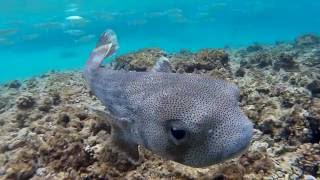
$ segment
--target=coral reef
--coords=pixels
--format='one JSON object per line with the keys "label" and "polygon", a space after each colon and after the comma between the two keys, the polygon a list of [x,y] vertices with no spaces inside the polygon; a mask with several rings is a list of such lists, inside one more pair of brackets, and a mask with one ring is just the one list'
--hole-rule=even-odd
{"label": "coral reef", "polygon": [[181,73],[188,73],[207,74],[216,78],[220,78],[224,79],[231,78],[232,74],[229,62],[229,55],[225,50],[207,49],[203,49],[195,53],[187,52],[183,52],[180,54],[173,55],[170,59],[176,72]]}
{"label": "coral reef", "polygon": [[114,65],[113,68],[117,70],[121,70],[119,69],[130,71],[146,71],[151,69],[156,63],[159,58],[166,55],[161,49],[143,49],[136,52],[118,57],[116,59],[113,65]]}
{"label": "coral reef", "polygon": [[317,144],[305,144],[301,145],[297,151],[299,155],[298,159],[298,163],[303,170],[311,174],[318,176],[320,176],[320,145],[319,143]]}
{"label": "coral reef", "polygon": [[315,96],[320,97],[320,80],[316,80],[312,81],[309,85],[308,83],[307,87],[311,92],[313,96]]}
{"label": "coral reef", "polygon": [[299,66],[294,60],[292,55],[281,53],[283,54],[280,54],[277,60],[274,64],[273,66],[274,70],[280,71],[278,70],[283,69],[286,71],[291,72],[298,72],[299,70]]}
{"label": "coral reef", "polygon": [[16,106],[20,109],[25,109],[32,108],[35,103],[35,101],[33,97],[31,96],[33,95],[24,95],[20,97],[19,97],[16,104],[18,105]]}
{"label": "coral reef", "polygon": [[11,82],[6,85],[7,87],[11,88],[15,88],[16,89],[21,87],[21,82],[17,80],[15,80]]}
{"label": "coral reef", "polygon": [[259,68],[263,68],[265,67],[272,66],[273,60],[272,54],[267,54],[269,53],[259,51],[259,52],[254,53],[248,57],[248,61],[241,61],[240,65],[242,66],[240,67],[245,67],[249,68],[253,66],[255,66]]}
{"label": "coral reef", "polygon": [[318,46],[320,43],[320,37],[314,34],[305,34],[307,35],[303,35],[297,38],[296,39],[294,45],[299,48],[303,48],[307,47],[307,48],[311,46]]}
{"label": "coral reef", "polygon": [[168,57],[173,73],[194,73],[203,74],[216,78],[222,78],[237,84],[241,90],[240,106],[254,124],[255,129],[252,144],[247,152],[241,156],[232,160],[206,168],[192,168],[170,161],[165,160],[143,148],[139,148],[141,159],[138,163],[133,163],[111,141],[111,127],[107,120],[93,112],[90,107],[103,109],[102,105],[88,90],[80,72],[58,73],[53,72],[24,81],[13,81],[0,87],[0,179],[304,179],[320,178],[320,95],[319,88],[320,70],[319,66],[320,38],[314,35],[306,35],[298,38],[292,43],[282,43],[266,46],[259,44],[254,44],[246,48],[238,49],[203,49],[196,52],[185,50],[172,54],[166,53],[160,49],[143,49],[139,51],[118,57],[113,61],[110,68],[128,71],[150,71],[160,57]]}

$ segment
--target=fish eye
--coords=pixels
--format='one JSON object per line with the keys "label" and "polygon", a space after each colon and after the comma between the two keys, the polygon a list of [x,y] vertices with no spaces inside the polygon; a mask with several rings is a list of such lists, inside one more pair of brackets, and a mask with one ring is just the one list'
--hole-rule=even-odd
{"label": "fish eye", "polygon": [[180,140],[184,139],[186,135],[186,131],[181,129],[179,129],[172,127],[170,131],[171,131],[172,136],[177,140],[179,141]]}

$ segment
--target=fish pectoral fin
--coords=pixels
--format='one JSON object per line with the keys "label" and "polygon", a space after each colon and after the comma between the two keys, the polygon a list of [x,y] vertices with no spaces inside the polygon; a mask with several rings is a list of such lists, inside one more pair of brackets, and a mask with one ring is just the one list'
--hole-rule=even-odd
{"label": "fish pectoral fin", "polygon": [[111,130],[112,138],[112,142],[120,151],[125,153],[128,157],[131,163],[134,164],[138,164],[139,162],[139,155],[138,144],[134,143],[130,138],[130,135],[125,132],[129,130],[131,121],[125,118],[117,119],[116,119],[109,114],[105,112],[106,111],[94,107],[88,106],[88,108],[99,116],[107,120],[110,124],[112,128]]}
{"label": "fish pectoral fin", "polygon": [[87,108],[91,111],[95,113],[96,115],[105,119],[112,125],[121,127],[125,128],[129,126],[133,123],[133,121],[127,118],[117,118],[113,116],[109,113],[108,113],[104,110],[96,108],[92,106],[87,105]]}
{"label": "fish pectoral fin", "polygon": [[87,107],[89,111],[93,112],[93,113],[109,122],[110,124],[114,124],[113,120],[114,118],[109,114],[105,112],[105,110],[100,109],[89,105],[85,106]]}
{"label": "fish pectoral fin", "polygon": [[112,142],[118,147],[120,151],[124,152],[128,157],[132,164],[138,164],[139,160],[139,155],[138,144],[137,144],[132,141],[131,140],[129,136],[128,138],[124,131],[123,130],[116,127],[117,126],[112,126]]}

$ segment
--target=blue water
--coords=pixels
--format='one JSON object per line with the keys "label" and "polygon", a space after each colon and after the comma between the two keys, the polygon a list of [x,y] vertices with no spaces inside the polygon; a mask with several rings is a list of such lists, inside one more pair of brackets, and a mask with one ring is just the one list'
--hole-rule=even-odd
{"label": "blue water", "polygon": [[[127,0],[123,1],[115,0],[93,0],[89,1],[81,0],[0,0],[0,56],[1,60],[0,71],[0,83],[15,79],[23,79],[53,70],[80,69],[84,63],[101,32],[108,28],[113,29],[118,35],[120,43],[120,49],[118,55],[147,47],[159,47],[169,52],[177,51],[183,48],[194,50],[205,48],[241,47],[255,42],[266,43],[272,43],[276,41],[292,41],[296,36],[306,33],[320,33],[320,1],[316,0],[246,0],[174,0]],[[67,20],[71,16],[81,16],[81,20]]]}

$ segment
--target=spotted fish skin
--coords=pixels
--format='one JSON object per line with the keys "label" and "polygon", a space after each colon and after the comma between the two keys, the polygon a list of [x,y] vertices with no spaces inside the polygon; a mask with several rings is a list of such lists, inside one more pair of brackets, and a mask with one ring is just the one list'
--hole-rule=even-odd
{"label": "spotted fish skin", "polygon": [[[115,136],[112,137],[128,148],[136,150],[137,145],[141,145],[159,155],[165,158],[187,165],[194,167],[203,167],[215,164],[232,158],[246,150],[250,143],[252,135],[253,128],[252,124],[241,111],[238,104],[239,90],[235,85],[222,80],[218,80],[201,75],[154,72],[127,72],[111,70],[100,67],[102,60],[106,57],[110,56],[117,48],[116,37],[111,40],[105,40],[106,43],[99,42],[100,45],[94,50],[88,60],[84,74],[92,92],[108,109],[112,118]],[[104,39],[109,36],[116,36],[112,31],[107,31],[103,36]]]}

